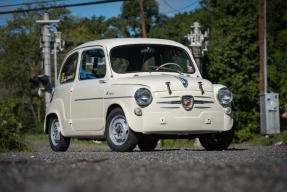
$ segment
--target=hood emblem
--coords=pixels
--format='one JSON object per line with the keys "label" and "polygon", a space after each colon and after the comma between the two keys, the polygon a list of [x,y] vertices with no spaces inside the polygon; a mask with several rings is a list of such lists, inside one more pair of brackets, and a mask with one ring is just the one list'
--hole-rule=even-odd
{"label": "hood emblem", "polygon": [[198,82],[199,86],[200,91],[201,89],[201,94],[203,95],[205,93],[203,89],[202,82]]}
{"label": "hood emblem", "polygon": [[180,80],[184,87],[187,88],[188,86],[188,82],[185,78],[179,77],[175,77]]}
{"label": "hood emblem", "polygon": [[184,95],[186,96],[182,96],[182,100],[181,101],[183,106],[185,110],[189,111],[193,108],[194,102],[194,97],[190,95]]}

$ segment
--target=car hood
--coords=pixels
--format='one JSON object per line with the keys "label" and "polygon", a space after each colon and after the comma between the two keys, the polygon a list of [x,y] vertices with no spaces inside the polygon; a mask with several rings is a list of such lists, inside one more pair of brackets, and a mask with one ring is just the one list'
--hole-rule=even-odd
{"label": "car hood", "polygon": [[201,86],[204,92],[212,92],[213,90],[213,84],[209,81],[205,79],[193,77],[188,77],[181,75],[174,75],[162,74],[160,75],[152,75],[138,76],[119,78],[112,80],[111,84],[114,85],[137,85],[148,86],[151,90],[153,92],[163,91],[167,91],[168,90],[167,86],[167,82],[169,82],[170,89],[173,91],[185,91],[189,90],[196,91],[201,91]]}

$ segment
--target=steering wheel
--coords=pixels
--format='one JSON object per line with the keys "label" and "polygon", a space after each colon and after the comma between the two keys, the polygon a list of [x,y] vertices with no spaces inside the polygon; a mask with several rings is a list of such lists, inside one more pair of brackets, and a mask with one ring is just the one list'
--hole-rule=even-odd
{"label": "steering wheel", "polygon": [[168,65],[174,65],[178,67],[178,69],[179,67],[182,72],[183,70],[183,68],[179,65],[175,63],[165,63],[161,65],[154,70],[158,70],[157,71],[161,68],[163,68]]}

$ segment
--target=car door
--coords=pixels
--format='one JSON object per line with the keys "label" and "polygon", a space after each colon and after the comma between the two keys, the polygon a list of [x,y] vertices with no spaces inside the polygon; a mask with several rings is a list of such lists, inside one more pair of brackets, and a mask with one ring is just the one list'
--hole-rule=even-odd
{"label": "car door", "polygon": [[56,91],[58,95],[58,98],[62,98],[64,112],[63,112],[65,117],[66,123],[70,123],[71,119],[71,113],[70,115],[71,109],[70,101],[71,97],[71,90],[72,90],[76,74],[76,72],[78,61],[78,52],[74,52],[68,56],[63,65],[61,71],[59,75],[59,86],[56,87]]}
{"label": "car door", "polygon": [[72,125],[74,130],[81,131],[98,131],[104,129],[104,124],[103,99],[106,87],[106,60],[104,50],[100,48],[89,49],[83,50],[81,55],[81,59],[77,83],[74,84],[71,101],[71,109]]}

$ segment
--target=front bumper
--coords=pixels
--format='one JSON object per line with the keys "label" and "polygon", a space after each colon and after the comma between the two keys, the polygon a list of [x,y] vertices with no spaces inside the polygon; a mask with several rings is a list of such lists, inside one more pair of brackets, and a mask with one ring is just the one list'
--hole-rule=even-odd
{"label": "front bumper", "polygon": [[[232,116],[224,113],[224,108],[214,99],[213,92],[206,92],[204,96],[199,92],[195,92],[193,93],[181,91],[178,91],[169,96],[166,92],[161,92],[153,93],[153,97],[154,99],[151,105],[145,108],[142,108],[142,116],[137,116],[134,114],[129,114],[133,116],[133,120],[129,121],[129,116],[128,118],[129,124],[131,128],[135,131],[144,133],[149,134],[196,134],[212,132],[217,132],[226,131],[231,129],[233,125],[233,120]],[[182,95],[191,95],[195,98],[195,103],[193,109],[187,112],[183,107],[180,101]]]}

